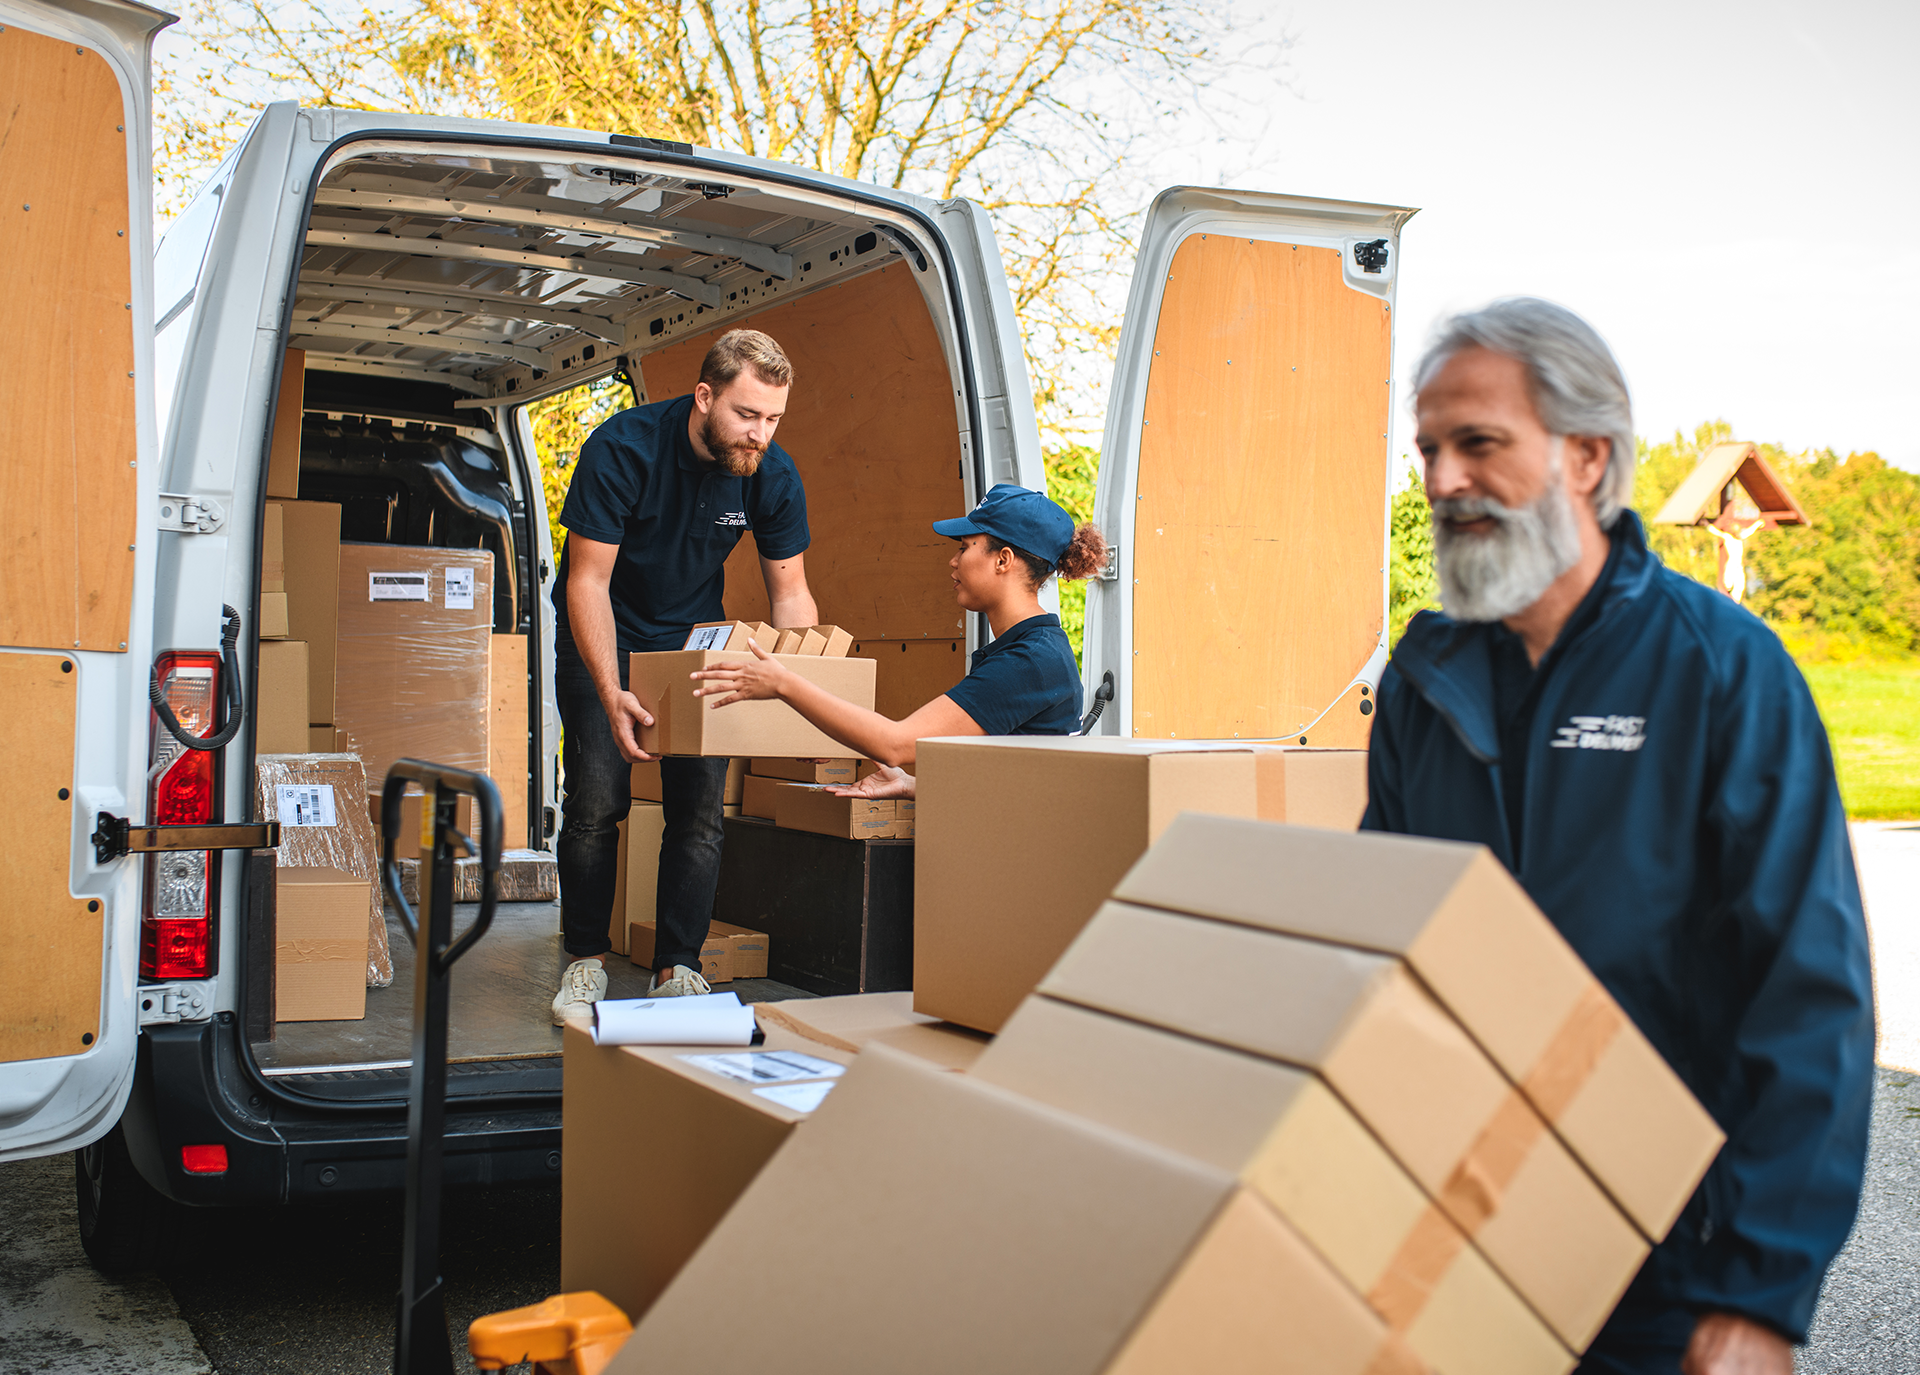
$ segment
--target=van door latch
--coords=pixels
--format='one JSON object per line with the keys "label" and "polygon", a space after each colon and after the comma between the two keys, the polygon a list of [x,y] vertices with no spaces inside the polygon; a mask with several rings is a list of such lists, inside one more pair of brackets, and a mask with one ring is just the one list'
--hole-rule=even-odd
{"label": "van door latch", "polygon": [[1365,273],[1378,275],[1382,272],[1388,262],[1388,241],[1383,238],[1370,241],[1356,242],[1353,246],[1355,264]]}
{"label": "van door latch", "polygon": [[1114,582],[1120,579],[1120,546],[1116,543],[1108,543],[1108,561],[1098,574],[1099,580],[1106,582]]}
{"label": "van door latch", "polygon": [[209,986],[205,983],[174,983],[139,987],[138,1023],[142,1026],[204,1020],[211,1016]]}
{"label": "van door latch", "polygon": [[225,510],[219,502],[207,496],[192,496],[162,493],[159,498],[159,529],[189,533],[213,533],[222,528],[226,518]]}
{"label": "van door latch", "polygon": [[279,822],[194,825],[139,826],[105,811],[97,814],[95,833],[90,838],[96,849],[96,863],[103,866],[129,854],[214,850],[277,848],[280,838]]}

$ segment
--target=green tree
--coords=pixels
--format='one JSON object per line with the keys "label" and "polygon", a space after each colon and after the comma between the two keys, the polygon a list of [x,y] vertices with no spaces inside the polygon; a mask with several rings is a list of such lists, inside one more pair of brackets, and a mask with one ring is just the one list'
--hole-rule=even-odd
{"label": "green tree", "polygon": [[1431,511],[1422,483],[1416,478],[1394,494],[1390,508],[1389,643],[1395,644],[1411,619],[1421,609],[1439,609],[1438,584],[1434,564]]}
{"label": "green tree", "polygon": [[[1100,454],[1098,449],[1088,445],[1068,444],[1049,449],[1044,454],[1048,496],[1068,512],[1077,525],[1092,520]],[[1061,621],[1078,661],[1082,659],[1084,643],[1086,583],[1062,581],[1059,585]]]}

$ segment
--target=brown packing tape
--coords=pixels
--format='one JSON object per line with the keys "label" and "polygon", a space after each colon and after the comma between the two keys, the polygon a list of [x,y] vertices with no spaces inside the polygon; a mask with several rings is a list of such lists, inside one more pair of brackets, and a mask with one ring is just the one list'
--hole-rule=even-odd
{"label": "brown packing tape", "polygon": [[1543,1117],[1555,1122],[1573,1101],[1625,1025],[1625,1015],[1597,982],[1588,986],[1520,1087]]}
{"label": "brown packing tape", "polygon": [[1405,1333],[1412,1327],[1451,1265],[1467,1243],[1463,1231],[1430,1203],[1410,1230],[1367,1295],[1370,1306],[1397,1332]]}
{"label": "brown packing tape", "polygon": [[1510,1092],[1442,1186],[1439,1203],[1469,1236],[1475,1233],[1499,1210],[1502,1196],[1546,1131],[1546,1123],[1517,1090]]}

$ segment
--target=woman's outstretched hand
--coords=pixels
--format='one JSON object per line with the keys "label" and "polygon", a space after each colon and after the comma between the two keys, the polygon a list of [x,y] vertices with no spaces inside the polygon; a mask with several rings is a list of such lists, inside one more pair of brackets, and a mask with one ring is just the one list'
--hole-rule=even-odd
{"label": "woman's outstretched hand", "polygon": [[850,786],[829,787],[826,791],[836,796],[873,799],[894,798],[913,798],[915,794],[915,778],[901,769],[885,765],[877,765],[874,773]]}
{"label": "woman's outstretched hand", "polygon": [[757,644],[756,640],[749,639],[748,646],[755,657],[755,661],[722,663],[691,673],[691,678],[711,684],[695,689],[695,697],[719,697],[712,705],[717,709],[738,701],[775,699],[779,697],[781,684],[791,676],[790,672]]}

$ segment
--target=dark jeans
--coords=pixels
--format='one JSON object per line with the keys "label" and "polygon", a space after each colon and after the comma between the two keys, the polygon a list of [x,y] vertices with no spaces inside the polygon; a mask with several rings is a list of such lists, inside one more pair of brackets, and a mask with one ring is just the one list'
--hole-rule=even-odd
{"label": "dark jeans", "polygon": [[[603,954],[611,948],[608,932],[619,865],[619,824],[630,810],[631,765],[620,753],[589,673],[564,629],[556,637],[556,694],[563,724],[564,820],[557,846],[565,950],[576,959]],[[677,964],[699,970],[719,877],[723,838],[722,819],[728,759],[668,758],[661,761],[664,834],[660,853],[656,916],[655,970],[666,970]],[[628,662],[625,653],[618,655],[621,686],[628,682]]]}
{"label": "dark jeans", "polygon": [[1630,1292],[1608,1321],[1578,1367],[1574,1375],[1677,1375],[1698,1317],[1686,1308],[1642,1301]]}

